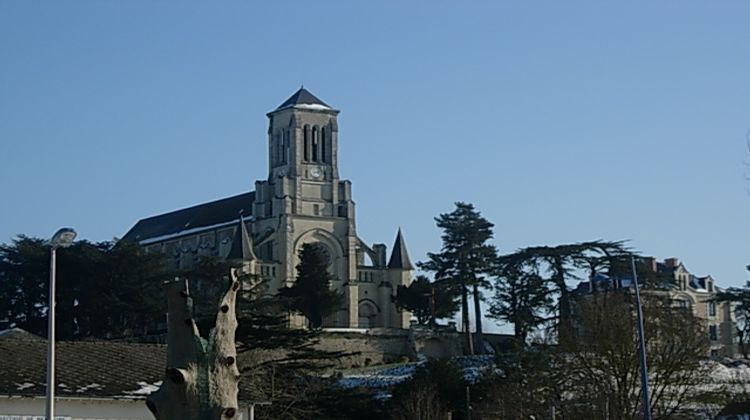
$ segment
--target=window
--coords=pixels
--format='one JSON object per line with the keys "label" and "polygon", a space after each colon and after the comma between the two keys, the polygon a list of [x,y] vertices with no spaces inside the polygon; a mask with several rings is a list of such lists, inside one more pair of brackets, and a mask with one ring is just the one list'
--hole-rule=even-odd
{"label": "window", "polygon": [[714,302],[709,302],[708,305],[708,315],[714,317],[712,316],[716,316],[716,303]]}
{"label": "window", "polygon": [[709,337],[711,341],[717,341],[718,339],[717,325],[712,325],[710,326],[709,327]]}
{"label": "window", "polygon": [[712,357],[716,357],[720,354],[718,354],[718,350],[715,349],[711,349],[710,352],[710,356]]}
{"label": "window", "polygon": [[326,132],[325,127],[322,127],[320,133],[320,161],[324,163],[326,162]]}
{"label": "window", "polygon": [[290,134],[289,130],[284,130],[283,133],[283,139],[284,149],[282,153],[282,163],[286,164],[287,163],[288,163],[289,156],[290,142]]}
{"label": "window", "polygon": [[313,211],[314,215],[319,216],[320,214],[320,208],[318,204],[314,204],[313,207]]}
{"label": "window", "polygon": [[688,309],[689,307],[689,303],[687,300],[683,299],[676,299],[674,300],[673,301],[673,305],[679,308]]}
{"label": "window", "polygon": [[303,131],[303,140],[304,158],[305,162],[310,160],[309,149],[309,143],[310,139],[309,132],[309,126],[305,125]]}
{"label": "window", "polygon": [[318,162],[319,151],[318,127],[314,126],[312,130],[312,161]]}

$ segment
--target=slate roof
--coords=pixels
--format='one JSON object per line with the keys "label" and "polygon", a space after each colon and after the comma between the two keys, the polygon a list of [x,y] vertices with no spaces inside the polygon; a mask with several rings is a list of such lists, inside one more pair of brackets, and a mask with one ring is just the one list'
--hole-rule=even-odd
{"label": "slate roof", "polygon": [[240,213],[245,217],[252,217],[252,208],[256,192],[252,191],[242,194],[151,217],[139,220],[121,239],[128,241],[141,242],[155,238],[171,235],[175,235],[192,230],[231,222],[239,219]]}
{"label": "slate roof", "polygon": [[[137,344],[100,341],[88,341],[66,342],[56,342],[56,392],[59,397],[143,398],[151,391],[156,389],[155,383],[161,381],[166,360],[166,346],[150,344]],[[46,339],[26,333],[26,337],[16,334],[5,334],[0,337],[0,395],[35,397],[46,395],[46,359],[47,343]]]}
{"label": "slate roof", "polygon": [[[56,346],[56,397],[63,398],[142,399],[152,392],[156,391],[161,383],[166,364],[167,346],[160,344],[145,344],[105,341],[57,341]],[[0,334],[0,396],[33,397],[43,397],[46,393],[46,360],[47,342],[45,338],[36,336],[21,330],[9,330],[12,334]],[[240,383],[240,401],[247,401],[255,399],[248,381],[244,379]],[[241,353],[238,357],[238,366],[245,366],[248,355]]]}
{"label": "slate roof", "polygon": [[279,106],[275,110],[279,110],[296,105],[319,105],[323,106],[327,108],[331,108],[330,106],[318,98],[303,87],[302,87]]}
{"label": "slate roof", "polygon": [[406,245],[402,234],[401,229],[399,229],[397,235],[393,248],[391,256],[388,265],[389,268],[395,268],[402,269],[413,270],[414,268],[411,262],[408,254]]}

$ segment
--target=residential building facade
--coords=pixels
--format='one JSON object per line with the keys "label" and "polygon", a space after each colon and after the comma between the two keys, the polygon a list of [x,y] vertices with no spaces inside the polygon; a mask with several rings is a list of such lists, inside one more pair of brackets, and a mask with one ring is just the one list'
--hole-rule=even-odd
{"label": "residential building facade", "polygon": [[703,321],[706,327],[706,334],[709,341],[709,356],[734,356],[737,352],[734,307],[730,302],[716,302],[715,298],[720,290],[716,285],[714,279],[709,275],[701,277],[693,274],[676,258],[668,258],[663,261],[659,261],[651,257],[644,260],[648,267],[654,272],[670,274],[675,282],[667,289],[672,304],[690,309],[695,317]]}
{"label": "residential building facade", "polygon": [[[660,278],[661,286],[641,287],[641,293],[655,295],[668,300],[671,305],[689,310],[695,318],[701,321],[705,327],[705,335],[708,342],[708,351],[707,356],[722,356],[733,357],[737,354],[738,350],[735,326],[736,322],[733,303],[727,302],[718,302],[714,299],[721,290],[710,275],[701,277],[693,274],[676,258],[668,258],[660,262],[651,256],[640,260],[645,267],[653,273],[661,274]],[[605,290],[609,288],[630,289],[634,287],[631,276],[614,280],[604,273],[597,273],[586,282],[580,283],[575,292],[582,294],[592,293],[596,290]]]}

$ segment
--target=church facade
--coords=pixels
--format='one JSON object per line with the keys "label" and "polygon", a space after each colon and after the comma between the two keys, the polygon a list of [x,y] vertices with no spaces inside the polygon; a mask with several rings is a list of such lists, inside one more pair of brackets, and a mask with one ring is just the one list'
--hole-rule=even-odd
{"label": "church facade", "polygon": [[[255,190],[234,196],[140,220],[122,238],[138,243],[150,252],[163,252],[174,268],[188,268],[202,256],[213,256],[240,261],[247,272],[267,281],[269,294],[275,294],[280,287],[291,285],[295,281],[299,250],[306,243],[320,244],[328,255],[329,269],[335,279],[331,287],[344,294],[344,305],[338,313],[324,320],[324,327],[357,328],[408,328],[411,314],[396,308],[391,299],[398,286],[410,284],[412,266],[402,234],[399,229],[389,257],[384,244],[368,245],[357,236],[351,182],[340,178],[338,163],[339,130],[337,120],[339,112],[302,88],[268,114],[268,177],[255,183]],[[304,325],[304,320],[293,316],[290,322],[298,327]]]}

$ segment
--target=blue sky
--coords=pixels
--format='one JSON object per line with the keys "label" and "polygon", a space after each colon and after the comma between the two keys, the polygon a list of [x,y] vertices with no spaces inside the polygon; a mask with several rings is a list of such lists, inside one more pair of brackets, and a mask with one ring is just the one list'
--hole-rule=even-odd
{"label": "blue sky", "polygon": [[121,236],[140,218],[248,191],[266,175],[266,114],[302,85],[340,111],[340,175],[352,181],[360,235],[365,241],[392,244],[398,227],[402,227],[414,261],[441,247],[434,216],[452,210],[454,201],[471,201],[495,226],[495,243],[505,253],[526,246],[600,239],[629,240],[632,247],[660,258],[679,256],[696,275],[712,274],[721,286],[741,285],[747,277],[744,266],[750,262],[750,205],[746,137],[750,128],[750,2],[467,2],[443,1],[385,2],[237,2],[97,1],[38,2],[0,1],[0,242],[8,242],[17,234],[48,237],[60,226],[75,226],[82,238],[98,241]]}

